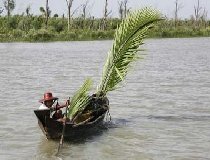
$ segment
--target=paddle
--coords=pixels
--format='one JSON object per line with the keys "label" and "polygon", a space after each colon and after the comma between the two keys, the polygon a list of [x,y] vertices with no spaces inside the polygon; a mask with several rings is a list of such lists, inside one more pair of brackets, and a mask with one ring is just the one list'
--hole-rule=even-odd
{"label": "paddle", "polygon": [[[63,127],[62,132],[61,138],[59,144],[57,154],[58,154],[60,149],[63,144],[64,136],[66,125],[66,119],[64,119]],[[70,97],[69,100],[67,102],[66,107],[65,116],[67,119],[67,110],[69,105]]]}

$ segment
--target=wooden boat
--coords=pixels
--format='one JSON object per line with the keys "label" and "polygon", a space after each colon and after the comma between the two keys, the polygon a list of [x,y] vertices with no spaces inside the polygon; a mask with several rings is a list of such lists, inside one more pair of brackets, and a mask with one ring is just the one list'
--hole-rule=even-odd
{"label": "wooden boat", "polygon": [[[106,99],[106,100],[101,102],[101,103],[96,102],[92,103],[90,107],[95,108],[93,107],[98,105],[97,109],[93,110],[92,110],[91,114],[92,116],[87,119],[83,120],[83,121],[78,123],[66,122],[64,137],[73,137],[78,136],[84,133],[84,132],[88,132],[95,129],[100,125],[102,124],[109,107],[109,102],[107,98]],[[38,120],[38,123],[42,131],[47,138],[48,139],[57,139],[61,137],[63,128],[63,122],[58,121],[52,118],[50,109],[45,109],[47,110],[34,110],[34,112]]]}

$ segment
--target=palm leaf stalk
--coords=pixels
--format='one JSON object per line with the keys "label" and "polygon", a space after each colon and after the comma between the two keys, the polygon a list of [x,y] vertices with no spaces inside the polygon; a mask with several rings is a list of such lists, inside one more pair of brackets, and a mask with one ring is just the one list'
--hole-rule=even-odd
{"label": "palm leaf stalk", "polygon": [[116,30],[113,44],[111,49],[108,53],[108,56],[105,64],[103,68],[102,78],[101,79],[100,83],[97,88],[97,95],[101,94],[104,95],[109,91],[115,90],[119,85],[118,84],[124,80],[127,74],[130,67],[131,67],[131,63],[138,59],[138,56],[139,46],[143,44],[143,40],[147,35],[149,29],[153,27],[155,23],[161,20],[162,20],[161,15],[159,12],[151,8],[146,7],[129,15],[125,20],[124,19],[117,30]]}
{"label": "palm leaf stalk", "polygon": [[[147,34],[149,29],[153,27],[156,22],[162,20],[161,15],[158,11],[150,8],[144,8],[131,14],[124,20],[116,31],[114,41],[111,49],[108,53],[107,59],[103,69],[102,77],[100,83],[97,88],[97,92],[96,92],[98,96],[105,96],[108,91],[115,90],[118,86],[118,84],[124,80],[127,74],[130,67],[131,67],[131,63],[138,59],[138,51],[140,51],[139,46],[143,44],[143,40]],[[90,79],[87,79],[80,89],[76,93],[73,97],[70,104],[68,111],[68,117],[72,120],[83,111],[90,102],[91,97],[86,94],[90,89],[92,82]]]}
{"label": "palm leaf stalk", "polygon": [[69,106],[68,107],[68,112],[67,116],[70,120],[74,119],[74,118],[77,114],[82,112],[89,103],[90,99],[90,95],[89,97],[88,92],[91,88],[92,84],[92,80],[90,79],[86,79],[84,83],[81,87],[75,94],[72,98]]}

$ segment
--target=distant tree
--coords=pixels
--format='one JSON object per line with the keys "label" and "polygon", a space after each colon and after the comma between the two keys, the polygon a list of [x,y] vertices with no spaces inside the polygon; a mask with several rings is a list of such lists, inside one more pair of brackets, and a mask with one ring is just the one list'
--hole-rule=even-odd
{"label": "distant tree", "polygon": [[201,13],[202,7],[200,7],[200,0],[198,0],[197,3],[196,7],[195,5],[194,7],[195,21],[198,22],[200,17],[201,17]]}
{"label": "distant tree", "polygon": [[118,6],[119,4],[118,13],[119,11],[120,20],[124,19],[123,18],[123,1],[119,1],[121,2],[118,1]]}
{"label": "distant tree", "polygon": [[26,11],[26,15],[29,16],[30,14],[30,8],[31,10],[30,6],[31,5],[27,6]]}
{"label": "distant tree", "polygon": [[203,12],[200,18],[202,23],[204,26],[206,28],[208,24],[207,23],[208,12],[207,12],[205,8],[204,8]]}
{"label": "distant tree", "polygon": [[45,15],[45,24],[46,30],[48,27],[48,23],[49,17],[51,12],[49,8],[49,0],[46,0],[46,4]]}
{"label": "distant tree", "polygon": [[44,20],[45,17],[45,11],[44,7],[40,7],[39,9],[42,15],[41,16]]}
{"label": "distant tree", "polygon": [[42,14],[44,15],[45,13],[45,9],[43,7],[39,7],[41,8],[39,9]]}
{"label": "distant tree", "polygon": [[58,18],[58,14],[54,14],[53,18],[54,16],[54,18]]}
{"label": "distant tree", "polygon": [[33,18],[34,17],[30,16],[30,6],[27,6],[25,10],[25,12],[27,16],[25,17],[23,17],[24,16],[24,12],[21,16],[22,16],[22,18],[21,17],[18,21],[18,27],[17,25],[18,29],[19,29],[23,31],[29,32],[28,31],[30,30],[31,26],[31,22]]}
{"label": "distant tree", "polygon": [[118,1],[119,9],[118,10],[120,17],[121,21],[124,17],[125,19],[127,15],[128,14],[130,9],[128,9],[128,0],[123,0],[119,2]]}
{"label": "distant tree", "polygon": [[66,2],[68,10],[68,32],[70,30],[71,18],[71,10],[73,3],[74,0],[66,0]]}
{"label": "distant tree", "polygon": [[105,30],[107,25],[108,9],[108,0],[105,0],[104,13],[104,15],[102,25],[102,29]]}
{"label": "distant tree", "polygon": [[204,10],[200,5],[200,0],[198,0],[197,3],[196,7],[195,5],[194,8],[195,22],[195,27],[199,27],[200,23],[199,25],[199,22],[202,21],[207,18],[207,12],[204,7]]}
{"label": "distant tree", "polygon": [[123,5],[124,3],[124,18],[126,18],[128,11],[127,7],[128,1],[129,0],[124,0]]}
{"label": "distant tree", "polygon": [[88,7],[89,0],[88,0],[83,4],[82,5],[82,15],[83,19],[86,19],[87,13],[87,5]]}
{"label": "distant tree", "polygon": [[182,4],[177,1],[179,0],[176,0],[175,2],[175,6],[174,17],[175,15],[174,19],[175,29],[177,27],[178,19],[178,12],[179,12],[182,7],[183,9],[183,5]]}
{"label": "distant tree", "polygon": [[5,11],[6,9],[8,18],[10,17],[12,11],[14,10],[15,6],[15,1],[13,0],[5,0],[4,3]]}
{"label": "distant tree", "polygon": [[0,16],[3,12],[4,10],[1,6],[0,9]]}
{"label": "distant tree", "polygon": [[[40,7],[40,9],[39,9],[42,14],[42,16],[45,18],[45,28],[47,29],[48,28],[48,21],[51,13],[51,10],[49,10],[49,7],[46,7],[45,10],[44,7]],[[48,6],[48,2],[46,3],[46,6]],[[48,1],[48,0],[47,0]]]}
{"label": "distant tree", "polygon": [[106,30],[107,26],[107,18],[111,13],[111,11],[108,11],[108,0],[105,0],[104,11],[104,16],[103,17],[101,29],[104,30]]}

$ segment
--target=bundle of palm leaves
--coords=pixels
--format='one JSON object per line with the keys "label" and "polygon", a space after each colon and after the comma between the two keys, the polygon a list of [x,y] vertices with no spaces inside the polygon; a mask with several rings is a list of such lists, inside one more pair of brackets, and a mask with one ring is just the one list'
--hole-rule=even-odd
{"label": "bundle of palm leaves", "polygon": [[[119,83],[124,80],[130,68],[132,63],[138,59],[140,51],[139,46],[143,44],[143,39],[147,36],[148,30],[152,28],[158,21],[162,20],[161,15],[158,11],[150,8],[144,8],[132,13],[124,20],[122,22],[116,31],[113,44],[111,49],[108,53],[108,57],[104,66],[100,84],[98,85],[96,95],[106,96],[107,92],[112,91],[119,87]],[[83,111],[88,104],[90,100],[86,94],[89,89],[90,82],[86,81],[82,88],[76,94],[71,101],[71,105],[69,109],[69,118],[75,117],[78,113]]]}
{"label": "bundle of palm leaves", "polygon": [[68,106],[68,112],[67,116],[70,120],[74,120],[77,114],[83,113],[82,112],[89,103],[90,99],[90,95],[89,97],[88,92],[91,88],[92,84],[92,80],[90,79],[86,79],[86,80],[79,90],[78,90],[72,98],[71,101],[70,106]]}

